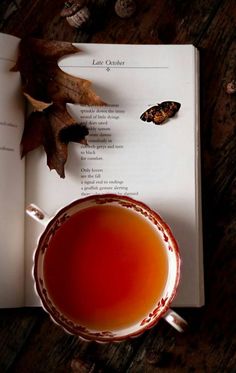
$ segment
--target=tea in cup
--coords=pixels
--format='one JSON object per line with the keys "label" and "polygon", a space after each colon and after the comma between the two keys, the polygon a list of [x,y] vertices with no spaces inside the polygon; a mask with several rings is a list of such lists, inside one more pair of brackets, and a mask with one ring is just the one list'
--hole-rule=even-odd
{"label": "tea in cup", "polygon": [[124,196],[109,194],[86,197],[73,202],[59,211],[52,219],[47,219],[44,212],[34,205],[30,205],[27,210],[29,214],[47,226],[39,240],[38,246],[35,252],[33,273],[36,289],[43,306],[55,322],[69,332],[87,340],[105,341],[119,341],[138,335],[155,324],[162,316],[181,332],[187,323],[169,308],[176,293],[180,275],[180,259],[178,245],[169,227],[158,214],[143,203]]}

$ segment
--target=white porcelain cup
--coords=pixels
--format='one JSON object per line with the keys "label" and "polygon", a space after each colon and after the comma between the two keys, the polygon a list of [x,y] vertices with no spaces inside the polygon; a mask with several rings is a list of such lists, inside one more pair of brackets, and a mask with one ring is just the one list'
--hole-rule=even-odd
{"label": "white porcelain cup", "polygon": [[[35,251],[34,256],[33,274],[36,292],[40,298],[42,306],[49,314],[54,322],[71,334],[77,335],[83,339],[88,340],[93,340],[99,342],[110,342],[126,340],[139,335],[156,324],[162,318],[164,319],[178,331],[182,332],[186,329],[187,325],[186,321],[170,308],[172,302],[176,294],[180,276],[180,266],[181,262],[180,258],[178,245],[169,227],[158,214],[145,204],[129,197],[112,194],[106,194],[102,195],[94,195],[77,200],[62,208],[55,216],[50,218],[38,207],[33,204],[29,205],[26,213],[46,227],[38,241],[38,245]],[[156,299],[155,303],[139,320],[135,320],[131,325],[107,329],[90,327],[85,323],[76,321],[68,315],[62,307],[57,304],[47,285],[45,278],[45,259],[53,241],[57,236],[72,220],[75,215],[95,206],[116,207],[129,212],[142,219],[144,224],[150,228],[162,243],[167,261],[168,268],[163,289],[160,296]],[[91,239],[94,239],[95,247],[97,238],[92,236],[92,232],[90,230]],[[65,250],[70,250],[70,247],[65,247]],[[96,279],[94,279],[94,286],[96,286]],[[96,312],[96,305],[93,311]],[[112,245],[111,241],[108,245]],[[155,282],[153,286],[155,290]]]}

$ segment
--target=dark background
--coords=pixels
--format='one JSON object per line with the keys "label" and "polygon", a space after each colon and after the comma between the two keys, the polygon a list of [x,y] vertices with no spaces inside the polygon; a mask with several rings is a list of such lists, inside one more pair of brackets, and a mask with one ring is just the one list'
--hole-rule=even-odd
{"label": "dark background", "polygon": [[226,94],[226,84],[236,78],[236,0],[158,0],[137,1],[137,12],[128,19],[122,19],[114,12],[114,1],[91,1],[92,15],[89,23],[82,29],[76,29],[69,26],[66,20],[61,18],[60,13],[64,1],[42,0],[1,0],[0,5],[0,31],[22,37],[29,35],[50,39],[79,42],[159,44],[181,44],[190,43],[199,48],[201,59],[200,73],[201,95],[201,133],[202,181],[204,252],[206,304],[202,309],[181,309],[180,312],[190,324],[190,330],[183,335],[177,332],[163,321],[136,339],[118,344],[100,344],[84,342],[73,336],[66,334],[50,321],[49,317],[40,309],[26,309],[0,310],[0,372],[43,372],[47,373],[74,372],[148,373],[163,372],[208,372],[213,373],[236,372],[236,232],[236,94]]}

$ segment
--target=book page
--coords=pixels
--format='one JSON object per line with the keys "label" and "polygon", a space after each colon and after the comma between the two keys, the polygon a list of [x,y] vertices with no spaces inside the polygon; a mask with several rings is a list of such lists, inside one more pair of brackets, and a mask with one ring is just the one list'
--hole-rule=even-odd
{"label": "book page", "polygon": [[17,72],[9,72],[10,68],[13,67],[16,60],[19,39],[10,35],[0,34],[0,176],[0,251],[0,307],[10,307],[23,306],[24,302],[24,192],[25,172],[24,161],[20,159],[20,141],[22,133],[24,120],[24,106],[20,91],[20,74]]}
{"label": "book page", "polygon": [[[78,121],[86,124],[89,128],[88,145],[70,144],[65,179],[60,179],[56,172],[48,170],[42,149],[32,152],[27,161],[27,203],[34,202],[51,215],[71,201],[90,194],[116,193],[126,195],[142,201],[158,212],[171,228],[179,243],[182,260],[182,273],[180,287],[174,306],[198,306],[202,304],[200,289],[201,275],[199,269],[199,254],[200,246],[198,208],[199,208],[198,177],[196,170],[196,157],[198,144],[196,116],[195,51],[192,46],[182,45],[175,46],[149,45],[117,45],[79,44],[80,53],[60,60],[59,66],[68,73],[90,80],[97,93],[109,104],[105,107],[94,107],[75,105],[68,105],[68,110]],[[162,125],[141,121],[140,115],[149,108],[164,101],[176,101],[182,104],[177,115]],[[27,299],[30,305],[36,301],[31,282],[32,251],[35,247],[37,238],[43,229],[27,217],[27,229],[30,233],[27,237]]]}

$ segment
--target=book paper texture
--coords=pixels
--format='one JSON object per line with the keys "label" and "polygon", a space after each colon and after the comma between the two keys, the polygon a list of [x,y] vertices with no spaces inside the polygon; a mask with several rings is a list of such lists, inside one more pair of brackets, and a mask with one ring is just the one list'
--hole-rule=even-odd
{"label": "book paper texture", "polygon": [[9,71],[14,65],[16,59],[19,40],[12,36],[1,34],[0,41],[0,176],[0,281],[0,307],[7,307],[22,306],[24,298],[24,213],[25,173],[24,162],[19,158],[20,151],[19,147],[24,121],[24,105],[23,100],[20,94],[20,73]]}

